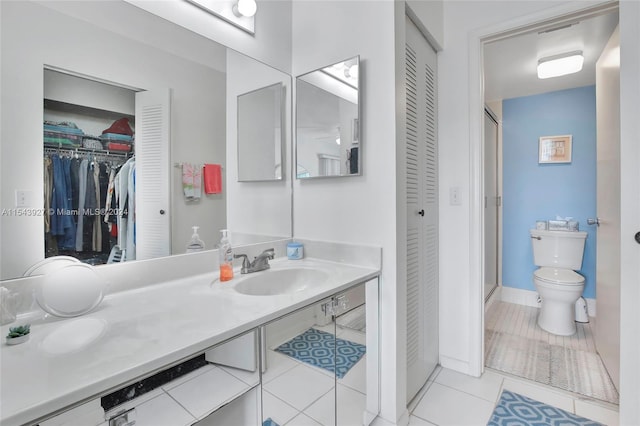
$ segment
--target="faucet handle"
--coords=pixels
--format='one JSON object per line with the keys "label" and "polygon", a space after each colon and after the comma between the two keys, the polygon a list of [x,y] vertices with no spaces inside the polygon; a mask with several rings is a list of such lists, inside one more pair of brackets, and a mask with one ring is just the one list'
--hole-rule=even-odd
{"label": "faucet handle", "polygon": [[234,254],[234,259],[243,258],[242,269],[245,270],[250,267],[250,262],[247,255],[245,254]]}

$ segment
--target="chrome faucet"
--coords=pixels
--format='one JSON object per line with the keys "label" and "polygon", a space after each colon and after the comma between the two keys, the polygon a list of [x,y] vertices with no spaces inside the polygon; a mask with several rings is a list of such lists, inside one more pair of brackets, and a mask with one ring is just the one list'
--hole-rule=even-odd
{"label": "chrome faucet", "polygon": [[243,262],[241,270],[241,274],[246,274],[260,271],[265,270],[271,268],[267,260],[274,259],[275,255],[275,252],[273,248],[269,248],[271,249],[264,250],[261,254],[254,258],[253,262],[249,262],[248,256],[245,254],[238,254],[234,255],[234,258],[243,258]]}

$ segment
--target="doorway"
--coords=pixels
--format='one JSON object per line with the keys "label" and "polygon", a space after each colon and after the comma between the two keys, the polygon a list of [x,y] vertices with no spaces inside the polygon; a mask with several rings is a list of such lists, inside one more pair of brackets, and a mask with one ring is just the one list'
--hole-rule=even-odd
{"label": "doorway", "polygon": [[[595,63],[617,24],[617,10],[603,13],[588,14],[571,23],[546,22],[527,32],[498,38],[484,43],[485,104],[490,101],[501,102],[501,120],[510,128],[503,133],[504,221],[502,285],[498,303],[485,312],[485,366],[614,403],[618,403],[618,394],[599,355],[594,336],[596,328],[588,323],[578,325],[578,333],[570,338],[560,338],[540,330],[536,323],[539,300],[532,282],[533,260],[527,230],[536,227],[536,222],[572,216],[579,220],[581,230],[589,230],[590,237],[581,272],[588,277],[584,295],[590,302],[590,307],[595,308],[596,230],[587,228],[587,218],[595,215],[596,138],[595,113]],[[567,41],[581,33],[600,34],[601,39],[582,38],[593,45],[590,61],[585,61],[585,68],[592,76],[586,79],[587,72],[559,78],[548,83],[536,79],[529,85],[517,80],[517,71],[509,77],[495,72],[495,64],[506,70],[518,63],[517,53],[537,52],[538,59],[554,49],[565,50]],[[574,140],[583,142],[574,149],[583,149],[590,137],[589,153],[574,151],[574,159],[566,164],[540,165],[538,159],[538,137],[574,132]],[[489,132],[485,115],[484,189],[485,193],[485,234],[484,238],[485,286],[490,273],[492,253],[489,244],[496,236],[487,225],[490,215],[486,208],[489,192],[488,185],[494,174],[487,164]],[[562,115],[564,109],[553,110],[565,101],[578,103],[583,107],[590,102],[574,129],[564,132],[560,130],[575,118]],[[552,372],[560,359],[572,359],[577,356],[590,360],[571,371],[576,362],[569,362],[559,370],[568,375],[559,382],[554,382]],[[598,383],[595,390],[581,388],[576,382]],[[584,167],[589,178],[573,175],[579,167]],[[512,355],[513,365],[504,365],[505,350]],[[580,195],[587,192],[587,201],[576,201]],[[584,161],[587,155],[591,156],[589,168]],[[590,46],[585,44],[585,57]],[[574,112],[581,108],[565,108]],[[531,354],[540,354],[540,360]]]}

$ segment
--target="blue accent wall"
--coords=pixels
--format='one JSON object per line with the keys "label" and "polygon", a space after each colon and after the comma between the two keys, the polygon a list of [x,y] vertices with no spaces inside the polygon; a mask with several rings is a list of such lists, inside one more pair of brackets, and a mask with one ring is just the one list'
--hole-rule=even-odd
{"label": "blue accent wall", "polygon": [[[595,298],[596,246],[596,231],[594,226],[587,226],[587,217],[596,217],[596,108],[595,85],[543,94],[504,100],[503,109],[503,286],[535,291],[532,276],[535,269],[529,230],[535,227],[536,220],[556,219],[556,215],[573,218],[579,221],[580,231],[588,231],[582,268],[579,272],[585,277],[584,298]],[[572,135],[572,162],[567,164],[538,164],[538,144],[540,136],[568,135]]]}

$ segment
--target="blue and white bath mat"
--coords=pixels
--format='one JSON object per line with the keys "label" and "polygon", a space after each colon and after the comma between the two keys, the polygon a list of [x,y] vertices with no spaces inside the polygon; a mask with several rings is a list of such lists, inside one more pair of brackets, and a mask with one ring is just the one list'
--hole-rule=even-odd
{"label": "blue and white bath mat", "polygon": [[560,409],[523,396],[505,389],[501,395],[499,403],[495,408],[487,426],[529,426],[533,425],[538,426],[551,425],[574,426],[605,426],[600,423],[584,418]]}
{"label": "blue and white bath mat", "polygon": [[363,345],[335,337],[333,334],[311,328],[300,335],[276,348],[277,351],[306,363],[326,370],[336,374],[337,378],[343,378],[346,374],[361,358],[366,352],[366,347]]}

